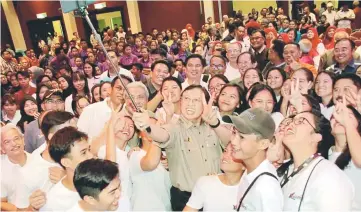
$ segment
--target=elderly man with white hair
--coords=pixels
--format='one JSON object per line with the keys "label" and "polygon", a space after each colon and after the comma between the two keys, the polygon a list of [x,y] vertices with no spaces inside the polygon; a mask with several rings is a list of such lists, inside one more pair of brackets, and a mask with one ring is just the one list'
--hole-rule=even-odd
{"label": "elderly man with white hair", "polygon": [[31,155],[24,150],[24,137],[20,130],[13,124],[10,123],[1,128],[1,153],[6,155],[2,155],[1,160],[1,168],[2,166],[1,175],[1,209],[7,211],[14,211],[18,209],[15,205],[16,193],[17,188],[22,180],[21,177],[25,167],[31,159]]}

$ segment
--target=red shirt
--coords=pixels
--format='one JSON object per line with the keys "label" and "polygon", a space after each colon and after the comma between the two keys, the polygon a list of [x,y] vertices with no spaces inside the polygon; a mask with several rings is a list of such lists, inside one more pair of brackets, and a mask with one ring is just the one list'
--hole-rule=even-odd
{"label": "red shirt", "polygon": [[19,109],[20,104],[23,99],[24,99],[25,95],[29,95],[30,96],[36,92],[36,88],[30,86],[30,88],[29,88],[27,93],[24,92],[23,89],[20,90],[14,94],[14,98],[15,98],[18,109]]}

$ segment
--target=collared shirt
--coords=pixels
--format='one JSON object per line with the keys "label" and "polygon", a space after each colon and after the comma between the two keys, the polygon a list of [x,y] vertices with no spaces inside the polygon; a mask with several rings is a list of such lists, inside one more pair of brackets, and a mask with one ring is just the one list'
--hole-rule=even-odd
{"label": "collared shirt", "polygon": [[264,45],[260,50],[256,51],[252,48],[251,52],[252,51],[254,53],[256,61],[257,61],[257,67],[259,70],[263,70],[266,65],[267,64],[269,60],[268,59],[268,48],[267,50],[266,45]]}
{"label": "collared shirt", "polygon": [[[112,74],[108,71],[105,72],[104,72],[100,75],[99,79],[101,79],[98,81],[107,81],[111,82],[117,75],[116,73]],[[134,77],[132,73],[126,69],[119,67],[119,73],[120,75],[124,75],[128,77],[134,81]]]}
{"label": "collared shirt", "polygon": [[30,96],[36,92],[36,88],[32,87],[29,84],[29,88],[27,92],[25,93],[23,89],[22,91],[22,89],[15,93],[14,96],[15,99],[18,107],[20,107],[20,104],[23,99],[24,99],[25,95],[29,95]]}
{"label": "collared shirt", "polygon": [[16,70],[15,68],[17,63],[13,60],[10,60],[10,62],[8,62],[1,57],[0,58],[0,65],[1,71],[2,73],[6,73],[10,71],[13,72],[17,71]]}
{"label": "collared shirt", "polygon": [[149,93],[149,97],[148,99],[149,101],[153,99],[156,95],[158,91],[153,84],[151,80],[151,77],[150,77],[147,79],[146,86],[148,89]]}
{"label": "collared shirt", "polygon": [[[257,179],[257,180],[250,189],[246,196],[243,200],[239,211],[282,211],[283,207],[283,197],[282,190],[280,186],[279,181],[268,175],[263,175]],[[255,170],[248,174],[246,170],[242,176],[238,192],[238,205],[240,200],[249,186],[255,179],[259,175],[264,172],[268,172],[276,176],[278,175],[275,168],[268,160],[264,160]]]}
{"label": "collared shirt", "polygon": [[336,11],[332,10],[331,12],[326,11],[321,14],[326,16],[326,22],[330,24],[332,26],[334,26],[335,23]]}
{"label": "collared shirt", "polygon": [[8,121],[15,125],[18,123],[19,120],[20,122],[21,116],[20,110],[16,110],[16,111],[13,118],[11,119],[8,117],[4,110],[2,112],[1,110],[2,116],[2,120],[6,122]]}
{"label": "collared shirt", "polygon": [[181,116],[176,124],[163,125],[162,127],[169,133],[169,139],[167,142],[157,144],[161,147],[166,149],[171,181],[173,186],[183,191],[191,192],[195,184],[199,177],[216,173],[220,173],[220,162],[219,162],[222,152],[221,145],[221,141],[212,129],[208,125],[203,122],[198,126],[195,125]]}
{"label": "collared shirt", "polygon": [[124,66],[131,65],[134,63],[137,63],[138,61],[138,57],[136,55],[132,54],[128,56],[124,55],[120,57],[120,64]]}
{"label": "collared shirt", "polygon": [[[298,210],[303,192],[305,192],[300,209],[300,211],[350,211],[351,209],[354,198],[354,188],[351,182],[343,171],[339,169],[336,165],[320,156],[312,161],[311,163],[288,181],[282,188],[284,195],[284,211],[294,211]],[[293,163],[289,168],[288,174],[290,175],[293,171],[294,168]],[[315,168],[311,176],[311,170],[315,167]],[[308,181],[306,189],[305,188],[307,180]],[[315,166],[318,162],[317,168]],[[318,164],[321,159],[322,161]]]}
{"label": "collared shirt", "polygon": [[144,69],[149,69],[151,67],[152,61],[150,58],[146,61],[145,62],[144,58],[141,58],[137,61],[142,64]]}
{"label": "collared shirt", "polygon": [[354,19],[355,18],[355,14],[353,10],[350,9],[347,11],[346,12],[341,9],[341,10],[336,13],[335,20],[339,20],[338,21],[337,27],[340,28],[351,28],[351,21],[349,20],[341,20],[344,18],[350,19]]}
{"label": "collared shirt", "polygon": [[[187,80],[186,78],[182,84],[182,90],[183,90],[188,87],[188,86],[192,84],[193,83],[189,83],[188,81],[188,77]],[[200,83],[199,83],[200,85],[208,90],[208,83],[203,81],[202,82],[203,75],[202,75]]]}
{"label": "collared shirt", "polygon": [[332,65],[327,68],[326,71],[332,71],[336,74],[349,73],[355,73],[360,70],[361,70],[361,63],[355,63],[353,59],[343,68],[343,69],[338,66],[341,64],[337,63]]}

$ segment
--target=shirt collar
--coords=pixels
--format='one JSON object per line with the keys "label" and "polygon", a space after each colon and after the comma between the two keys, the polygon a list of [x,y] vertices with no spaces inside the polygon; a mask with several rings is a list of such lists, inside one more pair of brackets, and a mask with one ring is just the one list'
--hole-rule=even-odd
{"label": "shirt collar", "polygon": [[258,51],[257,51],[253,49],[255,53],[260,54],[266,49],[266,45],[262,45],[264,46]]}
{"label": "shirt collar", "polygon": [[156,93],[154,92],[158,92],[157,91],[152,82],[151,83],[151,78],[149,78],[148,81],[147,85],[148,83],[148,86],[147,86],[151,94]]}
{"label": "shirt collar", "polygon": [[[355,68],[354,59],[352,59],[345,67],[344,69],[347,69],[347,67]],[[336,63],[335,66],[337,68],[339,68],[339,63]]]}
{"label": "shirt collar", "polygon": [[254,179],[259,175],[264,172],[270,172],[268,166],[270,163],[266,158],[257,168],[250,173],[246,175],[246,178],[248,182],[253,182]]}

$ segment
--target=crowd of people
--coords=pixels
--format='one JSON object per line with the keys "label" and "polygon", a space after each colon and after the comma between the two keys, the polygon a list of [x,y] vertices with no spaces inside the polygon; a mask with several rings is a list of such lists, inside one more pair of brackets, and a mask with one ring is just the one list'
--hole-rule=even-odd
{"label": "crowd of people", "polygon": [[355,0],[356,9],[350,10],[346,4],[337,12],[329,1],[316,14],[314,6],[302,5],[298,19],[290,19],[282,9],[264,8],[258,13],[255,9],[245,17],[240,10],[231,17],[224,15],[221,23],[214,23],[210,17],[198,32],[188,23],[183,30],[169,29],[160,32],[156,27],[150,32],[133,34],[119,26],[104,29],[101,37],[109,57],[102,51],[99,43],[93,33],[88,40],[79,38],[77,32],[68,43],[55,36],[46,41],[39,40],[39,46],[25,51],[25,55],[16,54],[9,46],[1,51],[1,210],[80,211],[232,211],[361,211],[361,47],[357,42],[361,9]]}

